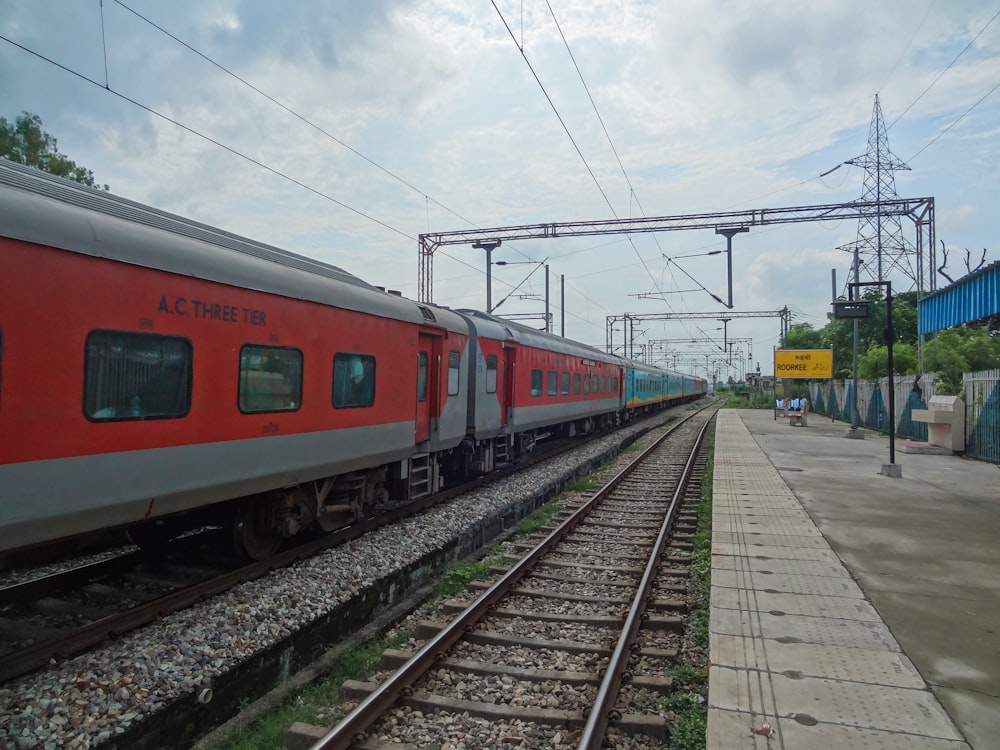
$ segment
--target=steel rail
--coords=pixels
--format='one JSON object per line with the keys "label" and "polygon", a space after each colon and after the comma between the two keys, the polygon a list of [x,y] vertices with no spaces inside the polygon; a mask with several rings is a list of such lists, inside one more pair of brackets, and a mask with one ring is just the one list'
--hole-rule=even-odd
{"label": "steel rail", "polygon": [[586,517],[593,507],[601,502],[641,463],[681,426],[701,413],[703,408],[673,425],[624,469],[612,478],[597,492],[515,564],[500,578],[426,643],[402,666],[363,700],[346,716],[311,746],[310,750],[344,750],[361,737],[371,724],[408,692],[412,689],[412,685],[442,658],[465,634],[471,625],[480,619],[527,574],[539,561]]}
{"label": "steel rail", "polygon": [[51,595],[60,590],[84,584],[96,578],[111,575],[134,566],[138,563],[150,559],[147,554],[141,551],[132,551],[124,554],[93,562],[77,567],[12,584],[0,588],[0,606],[19,604],[33,599]]}
{"label": "steel rail", "polygon": [[618,641],[610,659],[578,746],[578,750],[601,750],[609,724],[615,719],[614,707],[624,677],[631,649],[635,642],[652,588],[657,575],[660,557],[667,544],[678,510],[681,505],[708,428],[712,420],[708,419],[702,428],[689,455],[646,565],[644,573]]}

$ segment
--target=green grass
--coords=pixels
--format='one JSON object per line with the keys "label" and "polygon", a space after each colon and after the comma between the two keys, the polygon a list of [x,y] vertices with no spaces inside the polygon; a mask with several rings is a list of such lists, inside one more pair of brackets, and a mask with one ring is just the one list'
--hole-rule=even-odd
{"label": "green grass", "polygon": [[445,598],[454,596],[464,591],[470,581],[486,578],[489,574],[489,569],[494,561],[485,560],[461,561],[455,564],[442,574],[435,589],[434,596],[438,598]]}
{"label": "green grass", "polygon": [[702,704],[687,705],[686,710],[679,714],[670,727],[670,742],[669,747],[673,750],[702,750],[706,747],[707,725],[707,708]]}
{"label": "green grass", "polygon": [[751,403],[747,394],[738,394],[731,392],[721,392],[717,395],[726,397],[725,402],[721,404],[720,408],[751,409],[771,409],[774,405],[775,399],[770,392],[759,392],[755,393],[755,402]]}
{"label": "green grass", "polygon": [[[321,679],[285,698],[280,704],[246,726],[220,744],[213,746],[213,750],[271,750],[284,747],[284,735],[295,721],[325,726],[333,725],[342,717],[329,708],[341,705],[340,691],[342,684],[348,679],[363,680],[378,670],[381,655],[386,649],[402,647],[413,637],[411,631],[399,630],[385,636],[369,640],[357,647],[347,649],[333,660]],[[431,600],[448,598],[462,592],[470,581],[487,577],[491,566],[511,565],[517,558],[502,554],[502,546],[497,544],[492,546],[482,560],[464,560],[456,563],[441,575]]]}
{"label": "green grass", "polygon": [[385,649],[400,647],[408,641],[412,634],[408,632],[398,632],[389,637],[373,639],[356,648],[349,649],[335,659],[322,679],[289,696],[280,704],[230,737],[224,743],[214,746],[220,750],[271,750],[284,747],[284,735],[294,722],[303,722],[316,725],[329,725],[340,717],[330,715],[329,707],[340,704],[340,687],[347,679],[363,679],[377,670],[381,654]]}
{"label": "green grass", "polygon": [[699,646],[706,647],[709,642],[709,611],[705,609],[696,609],[690,613],[690,623],[689,625],[690,635],[695,644]]}
{"label": "green grass", "polygon": [[576,480],[567,486],[566,492],[571,493],[587,493],[599,488],[597,480],[588,476]]}
{"label": "green grass", "polygon": [[666,676],[672,678],[676,689],[690,690],[695,689],[707,688],[708,677],[705,668],[683,663],[674,666],[666,672]]}
{"label": "green grass", "polygon": [[672,712],[669,746],[670,750],[704,750],[706,746],[708,677],[706,660],[709,638],[709,619],[711,559],[712,487],[713,466],[710,459],[705,471],[703,487],[697,510],[698,519],[691,559],[689,592],[692,608],[689,618],[687,637],[694,648],[681,656],[684,660],[672,667],[666,674],[674,679],[674,691],[663,699],[661,709]]}
{"label": "green grass", "polygon": [[528,516],[519,521],[516,527],[516,532],[521,535],[528,535],[536,533],[546,526],[550,524],[555,515],[560,511],[560,507],[557,499],[542,506]]}

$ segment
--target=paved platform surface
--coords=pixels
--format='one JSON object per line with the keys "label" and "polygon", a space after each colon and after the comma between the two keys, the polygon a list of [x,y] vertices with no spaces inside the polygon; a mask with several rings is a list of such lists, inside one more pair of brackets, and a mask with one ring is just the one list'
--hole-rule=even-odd
{"label": "paved platform surface", "polygon": [[847,425],[812,414],[807,427],[790,427],[787,419],[774,420],[772,410],[722,410],[717,424],[715,456],[708,750],[747,748],[993,749],[1000,748],[1000,467],[953,456],[894,453],[901,478],[882,475],[883,464],[890,464],[888,438],[866,430],[864,440],[846,439]]}

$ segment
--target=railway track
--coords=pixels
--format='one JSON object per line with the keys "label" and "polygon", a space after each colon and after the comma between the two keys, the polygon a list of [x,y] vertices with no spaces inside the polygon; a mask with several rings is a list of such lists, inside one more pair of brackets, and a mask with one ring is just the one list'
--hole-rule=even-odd
{"label": "railway track", "polygon": [[105,641],[151,623],[157,619],[276,570],[448,501],[456,496],[587,444],[584,440],[562,441],[526,460],[415,502],[384,508],[380,512],[320,538],[293,547],[263,561],[250,563],[218,553],[227,546],[217,530],[179,539],[155,552],[129,550],[123,553],[0,588],[0,684],[53,663],[87,651]]}
{"label": "railway track", "polygon": [[[667,739],[670,721],[658,707],[657,697],[668,695],[673,683],[665,674],[676,659],[683,634],[686,584],[695,523],[693,508],[699,496],[704,457],[699,454],[702,440],[714,410],[702,410],[676,426],[535,544],[495,582],[444,606],[453,619],[420,623],[416,637],[426,642],[415,653],[390,651],[383,655],[383,668],[396,670],[381,683],[348,681],[344,686],[345,696],[360,702],[340,723],[316,739],[313,749],[443,746],[462,741],[469,747],[486,747],[509,743],[543,747],[644,747]],[[305,736],[319,736],[318,730],[300,727]]]}

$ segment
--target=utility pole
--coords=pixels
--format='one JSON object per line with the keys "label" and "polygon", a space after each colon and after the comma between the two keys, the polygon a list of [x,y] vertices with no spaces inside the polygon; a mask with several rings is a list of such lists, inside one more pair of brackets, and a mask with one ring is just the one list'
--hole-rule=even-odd
{"label": "utility pole", "polygon": [[560,303],[561,315],[561,336],[565,338],[565,274],[560,274],[560,289],[561,299]]}
{"label": "utility pole", "polygon": [[482,249],[486,251],[486,259],[487,313],[491,315],[493,310],[492,303],[492,251],[501,245],[501,239],[495,239],[493,240],[485,240],[477,242],[472,245],[475,249]]}
{"label": "utility pole", "polygon": [[733,308],[732,259],[732,238],[735,234],[740,233],[749,232],[749,227],[730,227],[720,228],[716,227],[715,233],[726,236],[727,243],[727,251],[728,291],[728,302],[725,306],[729,309]]}

